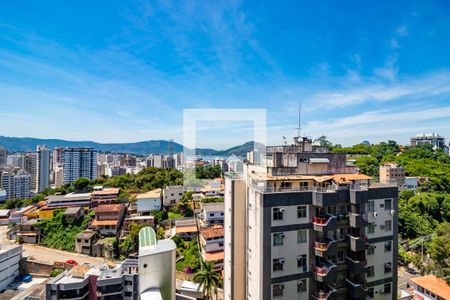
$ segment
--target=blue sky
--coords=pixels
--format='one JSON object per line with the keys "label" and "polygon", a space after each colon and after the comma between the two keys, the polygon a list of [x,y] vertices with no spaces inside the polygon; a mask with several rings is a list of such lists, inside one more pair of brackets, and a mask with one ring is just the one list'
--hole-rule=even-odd
{"label": "blue sky", "polygon": [[[366,140],[375,142],[392,138],[406,144],[411,135],[422,132],[438,132],[450,139],[450,2],[444,1],[115,1],[5,1],[0,6],[0,135],[120,142],[172,138],[182,142],[183,108],[267,108],[268,138],[270,143],[280,143],[282,136],[294,136],[297,117],[297,102],[302,101],[304,133],[313,136],[324,134],[335,143],[351,144]],[[222,148],[251,139],[247,121],[236,127],[226,122],[211,122],[201,127],[199,145]]]}

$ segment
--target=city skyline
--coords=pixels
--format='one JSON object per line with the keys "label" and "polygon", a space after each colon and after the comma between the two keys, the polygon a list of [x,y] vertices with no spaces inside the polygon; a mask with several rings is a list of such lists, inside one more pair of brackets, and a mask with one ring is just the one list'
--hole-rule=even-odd
{"label": "city skyline", "polygon": [[[34,3],[30,1],[23,4],[31,8],[26,10],[11,3],[4,4],[0,14],[0,94],[2,128],[0,135],[108,142],[130,142],[171,138],[181,143],[183,108],[267,108],[268,144],[280,144],[283,136],[290,137],[295,134],[298,101],[303,103],[303,132],[310,136],[327,135],[332,142],[349,145],[366,140],[373,142],[390,139],[406,144],[411,136],[423,132],[438,132],[445,137],[450,135],[450,79],[449,6],[446,2],[374,3],[370,10],[362,3],[257,3],[224,2],[212,4],[138,1],[130,5],[113,2],[107,7],[94,4]],[[217,122],[204,124],[199,146],[222,149],[251,140],[248,125]],[[103,11],[102,19],[97,17],[97,11]]]}

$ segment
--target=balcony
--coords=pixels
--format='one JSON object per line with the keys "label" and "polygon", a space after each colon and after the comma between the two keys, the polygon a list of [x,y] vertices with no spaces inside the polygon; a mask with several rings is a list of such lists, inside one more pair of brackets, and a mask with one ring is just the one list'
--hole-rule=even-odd
{"label": "balcony", "polygon": [[350,298],[353,299],[366,299],[368,290],[365,286],[359,283],[353,282],[349,279],[346,279],[346,284],[348,288]]}
{"label": "balcony", "polygon": [[312,294],[312,298],[316,300],[332,300],[336,299],[337,290],[333,287],[330,285],[325,285],[327,286],[323,289],[319,289],[315,292]]}
{"label": "balcony", "polygon": [[313,217],[313,220],[314,230],[323,233],[332,230],[336,230],[337,224],[336,225],[337,217],[329,214],[323,217]]}
{"label": "balcony", "polygon": [[359,260],[353,259],[347,256],[346,257],[346,263],[348,267],[348,271],[356,275],[362,275],[366,274],[366,261],[364,260]]}
{"label": "balcony", "polygon": [[334,240],[327,240],[329,241],[321,242],[314,242],[315,255],[320,257],[324,257],[328,255],[336,255],[337,251],[337,242]]}
{"label": "balcony", "polygon": [[361,228],[366,226],[367,225],[367,221],[365,220],[364,219],[362,214],[353,213],[349,213],[349,225],[354,228]]}
{"label": "balcony", "polygon": [[312,195],[312,204],[315,206],[319,207],[332,206],[336,206],[337,199],[337,195],[335,191],[325,191],[315,190]]}
{"label": "balcony", "polygon": [[350,249],[355,252],[362,251],[366,250],[367,246],[366,240],[362,238],[362,237],[354,235],[347,235],[347,240],[349,243]]}
{"label": "balcony", "polygon": [[336,280],[338,269],[337,271],[337,266],[328,261],[324,263],[323,263],[319,266],[317,266],[313,267],[313,276],[315,280],[319,282],[328,283]]}
{"label": "balcony", "polygon": [[368,201],[368,191],[363,189],[355,189],[357,190],[351,189],[350,192],[350,203],[353,204],[366,204]]}

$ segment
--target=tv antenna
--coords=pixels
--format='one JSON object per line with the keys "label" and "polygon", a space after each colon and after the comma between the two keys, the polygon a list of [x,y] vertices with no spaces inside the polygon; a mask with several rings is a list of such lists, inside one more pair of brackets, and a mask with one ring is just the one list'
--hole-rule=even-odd
{"label": "tv antenna", "polygon": [[298,127],[296,127],[297,131],[297,137],[300,138],[301,136],[301,102],[299,102],[298,115]]}

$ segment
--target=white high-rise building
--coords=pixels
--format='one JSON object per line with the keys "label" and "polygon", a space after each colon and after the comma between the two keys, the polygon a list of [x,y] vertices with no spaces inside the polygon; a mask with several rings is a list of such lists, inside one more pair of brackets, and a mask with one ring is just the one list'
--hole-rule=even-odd
{"label": "white high-rise building", "polygon": [[21,170],[14,177],[14,198],[20,199],[24,199],[32,197],[31,196],[31,175],[26,172],[27,171]]}
{"label": "white high-rise building", "polygon": [[0,185],[1,188],[6,191],[6,199],[9,199],[14,198],[14,173],[10,172],[7,172],[3,171],[2,173]]}
{"label": "white high-rise building", "polygon": [[63,161],[64,183],[65,184],[69,183],[76,180],[80,178],[87,178],[91,180],[95,179],[97,176],[97,153],[94,149],[90,148],[65,148],[63,154]]}
{"label": "white high-rise building", "polygon": [[35,153],[26,153],[23,157],[23,164],[21,168],[27,172],[30,176],[31,180],[30,185],[31,190],[36,190],[37,174],[37,154]]}
{"label": "white high-rise building", "polygon": [[47,147],[45,146],[37,146],[37,154],[36,187],[36,191],[39,193],[50,187],[49,181],[50,171],[50,153]]}

